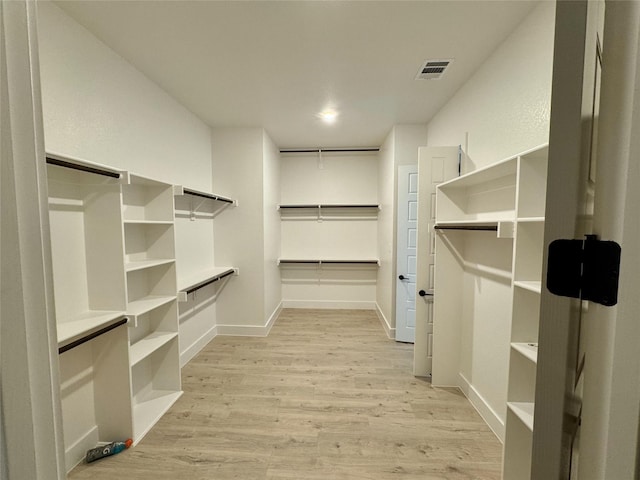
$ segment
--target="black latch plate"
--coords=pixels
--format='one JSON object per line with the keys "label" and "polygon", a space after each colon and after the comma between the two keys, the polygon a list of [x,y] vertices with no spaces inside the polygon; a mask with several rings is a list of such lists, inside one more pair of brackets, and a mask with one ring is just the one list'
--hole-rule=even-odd
{"label": "black latch plate", "polygon": [[585,240],[554,240],[549,247],[547,275],[547,287],[550,292],[556,295],[583,299],[607,306],[614,306],[617,302],[621,247],[616,242],[598,240],[595,235],[588,235]]}

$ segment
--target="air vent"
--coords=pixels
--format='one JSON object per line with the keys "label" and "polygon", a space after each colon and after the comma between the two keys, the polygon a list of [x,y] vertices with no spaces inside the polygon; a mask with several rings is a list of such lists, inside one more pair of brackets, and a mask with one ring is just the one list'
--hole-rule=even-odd
{"label": "air vent", "polygon": [[426,61],[419,71],[416,77],[416,80],[433,80],[440,79],[444,73],[447,68],[453,60],[451,59],[431,60]]}

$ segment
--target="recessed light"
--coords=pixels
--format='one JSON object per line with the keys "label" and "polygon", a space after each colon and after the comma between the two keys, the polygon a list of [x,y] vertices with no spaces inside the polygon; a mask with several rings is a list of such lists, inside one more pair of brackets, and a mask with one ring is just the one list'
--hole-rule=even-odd
{"label": "recessed light", "polygon": [[319,117],[326,123],[334,123],[338,115],[336,111],[332,110],[327,110],[320,112]]}

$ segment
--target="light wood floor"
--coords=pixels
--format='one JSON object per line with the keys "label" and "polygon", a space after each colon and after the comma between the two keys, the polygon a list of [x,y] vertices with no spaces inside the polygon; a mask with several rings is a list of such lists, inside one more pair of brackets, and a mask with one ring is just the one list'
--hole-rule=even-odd
{"label": "light wood floor", "polygon": [[312,480],[391,479],[500,479],[501,445],[466,399],[454,390],[434,388],[426,381],[411,376],[412,346],[387,339],[374,311],[284,310],[267,338],[243,337],[217,337],[182,370],[184,394],[169,412],[135,448],[91,464],[76,467],[69,479],[115,480],[120,479],[257,480],[308,479]]}

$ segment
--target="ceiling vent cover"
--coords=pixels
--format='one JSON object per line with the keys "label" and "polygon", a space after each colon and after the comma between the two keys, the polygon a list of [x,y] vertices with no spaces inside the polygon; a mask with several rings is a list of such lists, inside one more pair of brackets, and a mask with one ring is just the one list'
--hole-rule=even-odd
{"label": "ceiling vent cover", "polygon": [[427,60],[423,65],[416,76],[416,80],[436,80],[441,78],[445,71],[452,62],[452,59],[442,59],[438,60]]}

